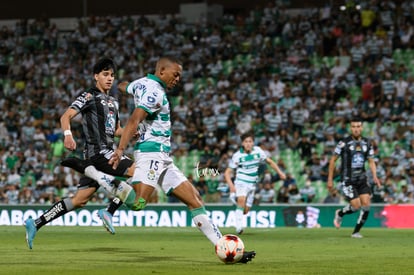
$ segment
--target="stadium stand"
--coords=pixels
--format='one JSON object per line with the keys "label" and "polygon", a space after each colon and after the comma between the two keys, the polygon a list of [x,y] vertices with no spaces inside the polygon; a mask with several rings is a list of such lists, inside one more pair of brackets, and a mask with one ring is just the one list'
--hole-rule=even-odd
{"label": "stadium stand", "polygon": [[[241,129],[256,129],[256,142],[264,145],[273,159],[285,162],[286,171],[293,175],[300,189],[311,176],[309,160],[301,158],[297,146],[299,136],[307,135],[316,141],[311,152],[319,157],[321,171],[332,152],[324,145],[330,132],[336,141],[343,135],[341,124],[373,103],[378,112],[374,121],[365,123],[364,134],[376,142],[379,165],[383,168],[382,181],[397,185],[403,182],[408,186],[405,202],[414,202],[414,62],[414,17],[400,12],[402,7],[407,8],[406,1],[386,2],[355,1],[356,5],[341,11],[337,6],[327,6],[322,9],[311,8],[301,11],[301,16],[284,1],[270,1],[265,5],[245,14],[224,14],[222,25],[204,22],[188,23],[173,15],[120,17],[114,16],[95,16],[78,18],[75,30],[60,30],[47,18],[17,21],[14,26],[3,26],[0,31],[0,106],[3,111],[0,117],[0,165],[1,169],[0,203],[51,203],[61,196],[71,196],[79,176],[57,166],[58,161],[69,154],[58,145],[61,138],[59,116],[79,91],[89,85],[90,65],[98,56],[105,55],[113,57],[120,69],[118,75],[118,80],[131,80],[149,72],[158,56],[165,53],[176,55],[183,59],[184,67],[183,87],[193,87],[186,93],[182,88],[170,92],[172,108],[183,98],[188,109],[185,127],[195,127],[195,132],[186,131],[177,134],[176,141],[184,136],[189,145],[187,152],[177,151],[174,159],[186,175],[195,175],[195,168],[206,144],[228,156],[236,150]],[[208,109],[216,115],[221,107],[228,112],[228,131],[224,136],[215,131],[208,133],[202,119]],[[264,117],[274,105],[278,110],[273,122],[277,125],[277,130],[272,132],[263,125]],[[316,202],[322,202],[327,194],[323,178],[311,182],[317,191]],[[378,17],[368,26],[362,24],[360,10],[373,9]],[[125,114],[131,112],[133,105],[130,98],[120,97]],[[396,144],[400,144],[406,154],[394,162],[393,152]],[[394,14],[392,25],[382,20],[383,12],[391,10]],[[374,83],[369,88],[366,102],[362,86],[367,77]],[[53,170],[53,180],[46,184],[43,178],[47,168]],[[97,193],[96,203],[102,203],[106,196]],[[276,191],[283,183],[275,178],[273,185]],[[393,198],[387,195],[386,202],[398,202],[396,193]],[[272,83],[275,74],[280,74],[280,83]],[[81,156],[83,144],[79,144],[76,155]],[[311,30],[316,34],[317,39],[305,35]],[[222,76],[230,83],[218,85]],[[224,161],[218,164],[219,170],[227,165]],[[159,201],[166,202],[166,198],[159,194]],[[33,181],[23,180],[32,175]],[[80,134],[75,125],[73,133]],[[391,193],[385,185],[384,193]],[[397,81],[399,76],[403,76],[402,82]]]}

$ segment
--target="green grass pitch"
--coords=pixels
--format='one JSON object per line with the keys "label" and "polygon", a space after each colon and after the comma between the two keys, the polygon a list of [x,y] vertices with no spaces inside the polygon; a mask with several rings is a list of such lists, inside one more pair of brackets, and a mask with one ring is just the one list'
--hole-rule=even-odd
{"label": "green grass pitch", "polygon": [[[0,226],[0,274],[91,274],[194,274],[198,275],[235,274],[259,275],[264,274],[374,274],[414,274],[414,230],[404,230],[364,228],[361,232],[365,237],[361,239],[350,238],[352,228],[342,228],[338,230],[331,228],[309,229],[302,228],[246,229],[242,237],[247,250],[255,249],[258,255],[250,264],[225,265],[219,261],[210,242],[195,228],[162,228],[118,227],[116,235],[111,235],[100,227],[74,227],[46,226],[39,231],[34,242],[33,251],[27,248],[24,237],[25,233],[23,226]],[[223,234],[234,232],[231,228],[222,228]]]}

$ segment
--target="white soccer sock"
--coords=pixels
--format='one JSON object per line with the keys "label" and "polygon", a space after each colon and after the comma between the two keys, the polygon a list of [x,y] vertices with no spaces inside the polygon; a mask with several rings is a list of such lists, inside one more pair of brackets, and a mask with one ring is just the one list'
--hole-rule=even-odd
{"label": "white soccer sock", "polygon": [[222,236],[222,234],[219,229],[208,217],[204,212],[205,212],[204,208],[199,208],[191,211],[191,212],[193,216],[193,221],[194,223],[201,232],[215,245]]}
{"label": "white soccer sock", "polygon": [[119,181],[119,183],[117,187],[114,183],[115,177],[111,175],[109,175],[97,170],[94,166],[88,166],[85,170],[84,174],[88,177],[98,182],[100,186],[101,186],[108,192],[113,195],[117,197],[122,201],[124,202],[127,200],[128,196],[133,190],[133,188],[125,182],[123,181]]}
{"label": "white soccer sock", "polygon": [[243,229],[243,215],[244,209],[242,208],[237,207],[235,211],[235,223],[236,231],[239,231]]}

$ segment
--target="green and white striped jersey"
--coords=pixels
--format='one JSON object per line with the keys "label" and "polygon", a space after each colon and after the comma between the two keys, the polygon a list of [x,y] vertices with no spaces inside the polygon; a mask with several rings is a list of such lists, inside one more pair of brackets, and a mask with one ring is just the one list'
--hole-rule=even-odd
{"label": "green and white striped jersey", "polygon": [[152,74],[148,74],[147,76],[136,80],[128,84],[126,88],[127,93],[132,94],[134,97],[135,108],[141,108],[149,114],[146,119],[139,124],[139,132],[140,136],[133,149],[142,152],[170,152],[171,123],[170,118],[170,108],[166,93],[166,84],[156,76]]}
{"label": "green and white striped jersey", "polygon": [[257,184],[259,177],[258,172],[260,164],[268,157],[264,151],[258,146],[254,146],[251,152],[247,153],[242,149],[234,153],[229,163],[229,167],[236,170],[236,176],[234,182],[235,184],[240,183]]}

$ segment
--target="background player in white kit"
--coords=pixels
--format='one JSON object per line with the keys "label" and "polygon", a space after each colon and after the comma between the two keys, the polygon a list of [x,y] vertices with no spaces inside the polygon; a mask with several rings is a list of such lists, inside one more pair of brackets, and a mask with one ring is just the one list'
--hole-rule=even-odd
{"label": "background player in white kit", "polygon": [[[243,234],[243,215],[247,215],[253,204],[256,187],[259,179],[259,165],[265,161],[272,169],[278,173],[280,177],[283,181],[286,177],[284,173],[274,161],[269,157],[266,154],[259,146],[254,146],[254,137],[253,133],[247,132],[241,136],[241,146],[240,150],[234,153],[230,161],[229,166],[225,171],[224,175],[226,182],[229,185],[230,193],[236,193],[236,212],[235,210],[236,234]],[[232,176],[235,169],[236,173],[233,182]]]}

